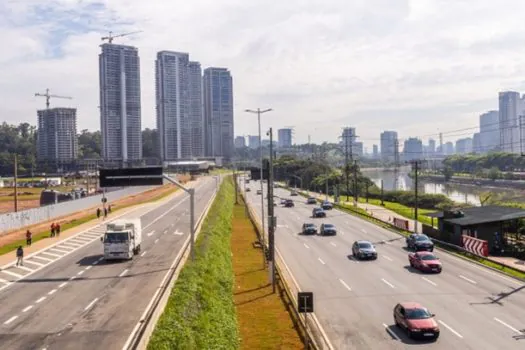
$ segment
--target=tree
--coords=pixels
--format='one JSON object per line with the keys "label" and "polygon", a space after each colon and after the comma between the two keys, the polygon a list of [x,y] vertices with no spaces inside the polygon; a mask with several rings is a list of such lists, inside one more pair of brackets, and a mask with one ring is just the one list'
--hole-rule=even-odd
{"label": "tree", "polygon": [[454,171],[451,166],[445,166],[444,170],[443,168],[443,172],[445,179],[446,183],[447,182],[451,179],[454,174]]}
{"label": "tree", "polygon": [[144,158],[159,158],[158,145],[158,133],[156,129],[151,129],[147,128],[142,131],[142,150]]}
{"label": "tree", "polygon": [[102,145],[101,132],[99,131],[91,132],[86,129],[83,129],[78,137],[79,153],[79,158],[84,159],[97,159],[101,158],[102,149]]}
{"label": "tree", "polygon": [[501,173],[499,169],[495,166],[491,168],[488,173],[488,178],[494,181],[497,179],[501,177]]}

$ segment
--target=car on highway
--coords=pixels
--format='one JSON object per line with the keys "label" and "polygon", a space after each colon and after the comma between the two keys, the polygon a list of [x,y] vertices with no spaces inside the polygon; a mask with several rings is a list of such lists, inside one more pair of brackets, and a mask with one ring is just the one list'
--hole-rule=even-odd
{"label": "car on highway", "polygon": [[312,223],[303,223],[302,230],[302,234],[304,235],[313,234],[317,234],[318,230],[316,225]]}
{"label": "car on highway", "polygon": [[326,217],[326,212],[321,208],[314,208],[312,211],[312,216],[313,218]]}
{"label": "car on highway", "polygon": [[409,262],[411,267],[415,268],[423,272],[430,272],[441,273],[442,269],[442,265],[439,259],[431,252],[421,251],[422,252],[409,253],[408,256]]}
{"label": "car on highway", "polygon": [[315,198],[313,197],[309,197],[306,202],[308,204],[316,204],[317,202]]}
{"label": "car on highway", "polygon": [[250,187],[246,187],[245,190],[247,192],[251,192],[251,188]]}
{"label": "car on highway", "polygon": [[405,330],[409,338],[417,338],[437,340],[440,334],[440,329],[438,323],[434,320],[435,315],[431,313],[419,303],[413,302],[403,302],[398,304],[394,307],[393,314],[395,325]]}
{"label": "car on highway", "polygon": [[322,223],[320,229],[320,235],[324,236],[327,235],[336,235],[337,231],[335,225],[327,223]]}
{"label": "car on highway", "polygon": [[293,190],[290,192],[290,196],[297,196],[298,195],[297,191]]}
{"label": "car on highway", "polygon": [[352,247],[352,253],[355,258],[360,259],[373,259],[373,260],[377,259],[377,252],[374,245],[369,241],[363,240],[357,240],[359,241],[355,241]]}
{"label": "car on highway", "polygon": [[410,249],[418,251],[428,251],[432,252],[434,249],[434,244],[427,235],[423,234],[419,234],[415,233],[417,234],[412,234],[408,237],[406,239],[406,244],[408,249]]}
{"label": "car on highway", "polygon": [[284,207],[288,208],[290,207],[294,207],[294,203],[293,200],[289,199],[287,199],[284,205]]}
{"label": "car on highway", "polygon": [[329,210],[333,209],[333,204],[328,201],[325,200],[321,205],[321,207],[325,210]]}
{"label": "car on highway", "polygon": [[258,195],[262,195],[262,191],[260,190],[261,189],[257,190],[256,194]]}
{"label": "car on highway", "polygon": [[280,204],[283,205],[285,204],[287,199],[281,198]]}

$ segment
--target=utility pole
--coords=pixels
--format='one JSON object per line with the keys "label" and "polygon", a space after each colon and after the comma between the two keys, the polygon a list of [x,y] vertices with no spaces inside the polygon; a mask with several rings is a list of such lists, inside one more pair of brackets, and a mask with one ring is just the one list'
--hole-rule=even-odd
{"label": "utility pole", "polygon": [[414,177],[415,189],[415,199],[414,218],[414,233],[417,233],[418,229],[418,175],[420,160],[414,160],[410,162],[412,163],[415,175]]}
{"label": "utility pole", "polygon": [[237,177],[235,163],[233,166],[233,177],[235,185],[235,205],[238,205],[238,181]]}
{"label": "utility pole", "polygon": [[275,267],[275,224],[276,220],[274,216],[273,195],[274,180],[273,171],[273,161],[274,157],[273,150],[273,133],[272,128],[269,129],[270,145],[269,165],[268,188],[268,220],[269,242],[269,269],[271,274],[270,281],[271,279],[273,294],[276,290]]}
{"label": "utility pole", "polygon": [[384,183],[382,178],[381,181],[381,206],[384,206]]}
{"label": "utility pole", "polygon": [[14,211],[17,212],[18,210],[18,203],[17,198],[18,200],[17,187],[18,165],[17,158],[17,154],[15,154],[14,157]]}
{"label": "utility pole", "polygon": [[398,188],[398,180],[399,174],[398,176],[399,164],[400,160],[399,159],[399,140],[396,138],[394,141],[394,163],[395,161],[394,168],[394,190],[396,191]]}
{"label": "utility pole", "polygon": [[355,208],[357,206],[358,198],[358,171],[357,160],[355,160],[354,163],[354,200],[354,204]]}

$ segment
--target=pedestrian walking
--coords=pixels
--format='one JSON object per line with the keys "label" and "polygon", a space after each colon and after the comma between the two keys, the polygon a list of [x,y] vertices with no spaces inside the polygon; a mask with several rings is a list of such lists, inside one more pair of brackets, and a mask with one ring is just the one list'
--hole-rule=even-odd
{"label": "pedestrian walking", "polygon": [[26,233],[26,244],[27,246],[31,246],[32,242],[32,232],[29,230],[27,230]]}
{"label": "pedestrian walking", "polygon": [[60,233],[61,228],[59,223],[57,223],[56,226],[56,235],[57,237],[61,234]]}
{"label": "pedestrian walking", "polygon": [[51,226],[51,237],[54,237],[55,235],[55,223],[52,223]]}
{"label": "pedestrian walking", "polygon": [[111,213],[112,209],[112,205],[110,205],[112,204],[108,205],[108,212]]}
{"label": "pedestrian walking", "polygon": [[17,259],[16,266],[20,266],[19,265],[23,266],[23,258],[24,252],[22,246],[20,245],[17,249],[16,253]]}
{"label": "pedestrian walking", "polygon": [[100,208],[97,208],[96,212],[97,218],[98,220],[100,218],[101,212]]}
{"label": "pedestrian walking", "polygon": [[108,213],[108,209],[106,208],[104,208],[104,219],[107,217]]}

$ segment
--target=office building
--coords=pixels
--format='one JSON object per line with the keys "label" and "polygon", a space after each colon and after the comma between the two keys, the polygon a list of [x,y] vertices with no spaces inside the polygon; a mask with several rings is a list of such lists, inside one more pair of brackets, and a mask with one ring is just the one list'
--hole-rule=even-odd
{"label": "office building", "polygon": [[482,135],[478,132],[473,134],[472,145],[472,153],[482,153],[481,136]]}
{"label": "office building", "polygon": [[499,115],[499,111],[492,110],[480,115],[480,132],[481,144],[480,153],[486,153],[498,149],[500,145],[500,138]]}
{"label": "office building", "polygon": [[384,131],[380,136],[380,147],[381,157],[383,161],[394,162],[398,154],[398,136],[397,132],[393,131]]}
{"label": "office building", "polygon": [[417,138],[408,138],[408,139],[404,141],[404,159],[407,161],[415,160],[419,160],[423,158],[423,144],[421,140]]}
{"label": "office building", "polygon": [[432,156],[433,155],[436,153],[436,141],[433,139],[429,139],[428,144],[427,153]]}
{"label": "office building", "polygon": [[259,143],[259,136],[255,135],[250,135],[249,134],[248,139],[249,148],[255,149],[259,148],[260,144]]}
{"label": "office building", "polygon": [[457,139],[455,148],[457,154],[467,154],[472,152],[473,146],[473,139],[471,138],[463,138],[458,140]]}
{"label": "office building", "polygon": [[63,162],[70,162],[78,157],[78,144],[76,124],[76,109],[72,108],[51,108],[53,109],[37,110],[38,122],[37,145],[37,157],[38,161],[46,161],[62,163]]}
{"label": "office building", "polygon": [[233,154],[234,134],[233,101],[233,92],[232,77],[228,69],[211,67],[205,69],[203,79],[205,126],[205,132],[206,146],[205,151],[208,156],[223,156],[226,160],[231,159]]}
{"label": "office building", "polygon": [[511,91],[499,92],[499,121],[500,137],[499,146],[501,151],[511,153],[520,153],[519,125],[519,117],[522,113],[522,102],[520,98],[520,94],[517,92]]}
{"label": "office building", "polygon": [[111,44],[101,44],[102,50],[99,60],[100,105],[102,144],[102,157],[107,160],[119,160],[124,162],[142,159],[141,116],[140,64],[137,48],[131,46]]}
{"label": "office building", "polygon": [[278,129],[278,147],[281,148],[290,148],[292,145],[292,130],[293,129],[289,128]]}
{"label": "office building", "polygon": [[358,158],[363,156],[364,152],[364,147],[363,142],[354,142],[352,145],[352,153],[354,158]]}
{"label": "office building", "polygon": [[189,94],[190,104],[189,113],[191,132],[191,157],[203,157],[205,154],[204,120],[202,81],[202,74],[201,65],[199,62],[189,61]]}
{"label": "office building", "polygon": [[235,148],[242,148],[246,147],[246,141],[244,136],[237,136],[235,139],[235,143],[234,141]]}
{"label": "office building", "polygon": [[454,144],[451,142],[446,142],[443,146],[443,154],[446,155],[450,155],[454,154],[455,149],[454,148]]}
{"label": "office building", "polygon": [[378,145],[374,144],[373,147],[373,158],[376,159],[380,156],[379,155]]}

